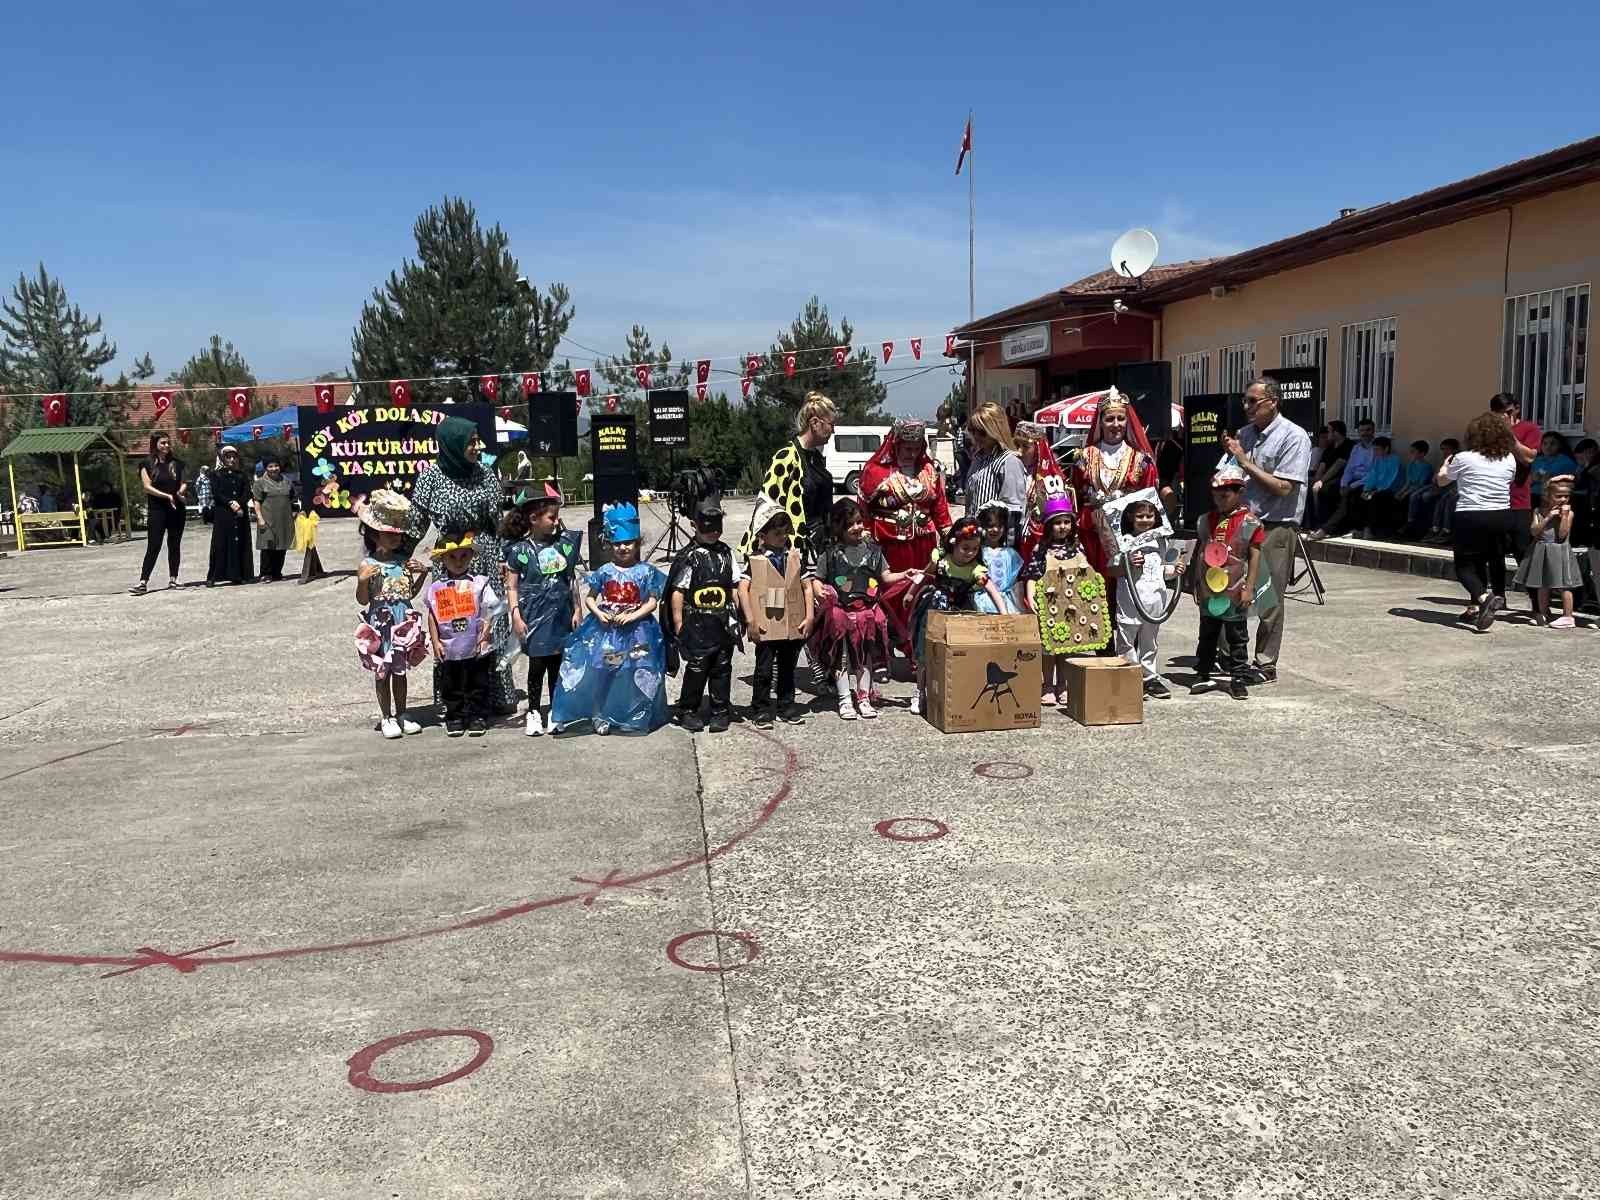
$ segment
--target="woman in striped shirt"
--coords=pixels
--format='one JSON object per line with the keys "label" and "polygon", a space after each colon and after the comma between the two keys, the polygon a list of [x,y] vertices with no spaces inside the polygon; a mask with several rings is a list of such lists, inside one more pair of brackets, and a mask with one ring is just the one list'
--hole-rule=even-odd
{"label": "woman in striped shirt", "polygon": [[995,402],[987,402],[976,409],[969,418],[967,432],[972,448],[972,455],[966,478],[965,508],[968,513],[976,513],[991,502],[1003,503],[1010,513],[1011,534],[1008,540],[1013,547],[1018,544],[1028,485],[1028,472],[1017,452],[1011,428],[1003,410]]}

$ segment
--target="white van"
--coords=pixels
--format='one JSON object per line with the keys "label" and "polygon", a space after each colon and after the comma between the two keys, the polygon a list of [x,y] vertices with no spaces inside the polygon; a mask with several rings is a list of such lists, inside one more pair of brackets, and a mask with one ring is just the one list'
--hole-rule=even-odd
{"label": "white van", "polygon": [[850,493],[858,492],[861,470],[879,449],[891,430],[890,426],[836,426],[832,437],[824,449],[825,462],[836,487]]}

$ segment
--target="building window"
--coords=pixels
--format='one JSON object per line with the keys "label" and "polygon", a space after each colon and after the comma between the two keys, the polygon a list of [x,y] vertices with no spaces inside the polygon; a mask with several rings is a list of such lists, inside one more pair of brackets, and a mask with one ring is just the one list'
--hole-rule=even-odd
{"label": "building window", "polygon": [[1502,388],[1517,395],[1527,418],[1543,427],[1580,434],[1584,427],[1586,380],[1586,355],[1590,300],[1590,285],[1579,285],[1505,299],[1505,313]]}
{"label": "building window", "polygon": [[1324,328],[1288,334],[1281,337],[1280,350],[1280,365],[1284,367],[1313,367],[1317,370],[1319,402],[1321,406],[1318,415],[1319,424],[1326,421],[1326,366],[1328,339],[1328,330]]}
{"label": "building window", "polygon": [[1178,362],[1180,397],[1180,402],[1191,396],[1210,394],[1210,354],[1203,352],[1180,356]]}
{"label": "building window", "polygon": [[1255,343],[1251,341],[1221,348],[1219,352],[1221,365],[1220,374],[1221,392],[1230,394],[1243,392],[1255,375]]}
{"label": "building window", "polygon": [[1393,399],[1397,337],[1397,317],[1342,326],[1342,418],[1352,430],[1363,420],[1371,420],[1382,435],[1392,432]]}

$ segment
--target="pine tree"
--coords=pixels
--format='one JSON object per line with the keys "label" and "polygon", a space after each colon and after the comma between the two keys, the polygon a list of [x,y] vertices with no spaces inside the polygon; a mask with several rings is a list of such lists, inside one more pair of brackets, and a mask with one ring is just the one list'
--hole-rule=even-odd
{"label": "pine tree", "polygon": [[[636,365],[649,363],[653,370],[650,390],[671,389],[690,390],[690,370],[687,362],[674,366],[669,346],[665,344],[657,351],[648,332],[636,323],[627,335],[624,356],[603,358],[596,363],[595,392],[601,396],[614,393],[620,396],[619,412],[633,415],[635,419],[640,480],[648,486],[663,488],[668,485],[672,459],[668,449],[657,449],[650,444],[648,407],[644,392],[639,386],[635,371]],[[686,466],[693,455],[692,444],[687,452],[679,452]]]}
{"label": "pine tree", "polygon": [[183,367],[168,376],[168,381],[175,385],[174,406],[177,427],[192,430],[189,448],[175,445],[174,450],[194,468],[214,461],[215,451],[211,430],[239,424],[230,411],[228,389],[244,385],[252,389],[248,417],[278,408],[275,398],[256,391],[256,377],[243,356],[234,345],[213,334],[206,347],[189,358]]}
{"label": "pine tree", "polygon": [[[366,380],[421,379],[439,375],[475,376],[546,370],[574,315],[567,287],[554,282],[545,293],[522,279],[517,261],[509,252],[507,235],[496,225],[485,231],[480,227],[472,204],[448,196],[440,206],[427,209],[414,224],[418,261],[407,260],[366,303],[351,340],[355,377]],[[439,384],[413,383],[413,399],[421,403],[481,398],[471,379]]]}

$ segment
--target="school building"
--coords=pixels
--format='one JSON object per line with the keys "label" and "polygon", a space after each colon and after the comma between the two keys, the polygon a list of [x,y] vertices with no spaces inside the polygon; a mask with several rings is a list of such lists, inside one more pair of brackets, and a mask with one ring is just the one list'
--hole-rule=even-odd
{"label": "school building", "polygon": [[1397,201],[1362,209],[1342,209],[1324,226],[1230,256],[1154,267],[1137,283],[1105,271],[961,327],[959,337],[976,343],[976,394],[1020,412],[1113,383],[1117,365],[1160,360],[1170,365],[1173,397],[1239,391],[1261,369],[1309,365],[1321,371],[1323,419],[1374,419],[1380,431],[1404,439],[1456,436],[1496,391],[1514,391],[1540,426],[1574,435],[1600,430],[1600,418],[1585,401],[1593,282],[1600,273],[1600,136]]}

